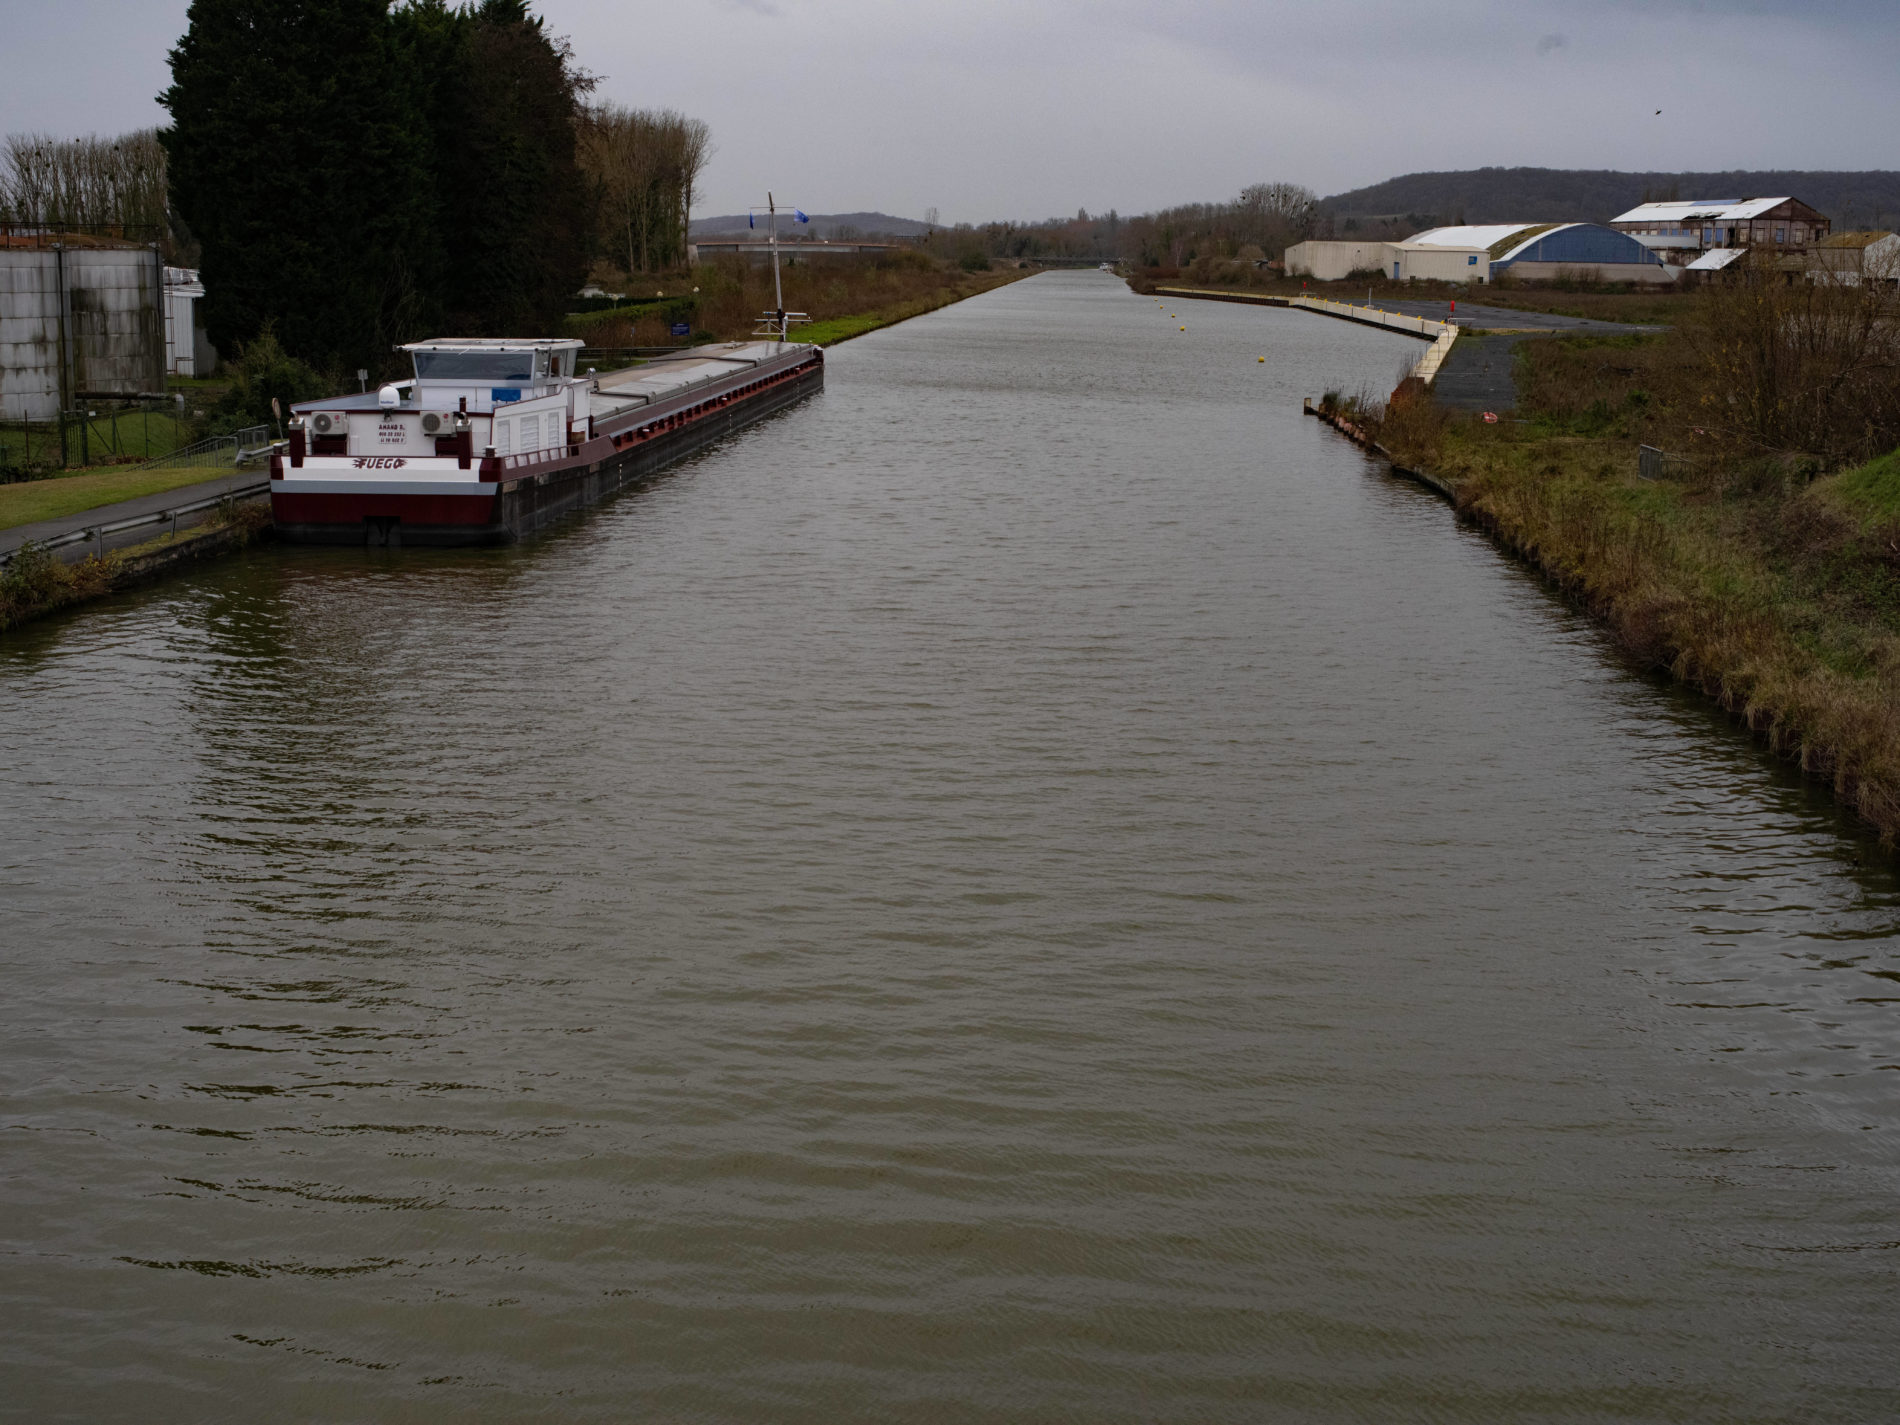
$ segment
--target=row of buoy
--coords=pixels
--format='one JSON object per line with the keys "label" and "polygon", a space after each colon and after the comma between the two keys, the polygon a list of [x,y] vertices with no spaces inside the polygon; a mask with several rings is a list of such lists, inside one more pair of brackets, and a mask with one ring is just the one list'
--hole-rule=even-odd
{"label": "row of buoy", "polygon": [[[1158,310],[1166,311],[1165,305],[1158,300],[1156,303]],[[1178,314],[1170,312],[1168,314],[1171,319],[1178,319]],[[1262,356],[1257,358],[1258,363],[1264,364],[1265,358]],[[1183,324],[1178,330],[1184,332],[1188,329]]]}

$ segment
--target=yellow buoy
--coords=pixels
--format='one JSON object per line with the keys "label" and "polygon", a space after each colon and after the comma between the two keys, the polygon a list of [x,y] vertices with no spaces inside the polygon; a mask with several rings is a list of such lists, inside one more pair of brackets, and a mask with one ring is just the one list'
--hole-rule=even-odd
{"label": "yellow buoy", "polygon": [[1257,358],[1258,362],[1264,364],[1264,356]]}
{"label": "yellow buoy", "polygon": [[1184,325],[1179,328],[1180,331],[1185,332],[1186,328]]}

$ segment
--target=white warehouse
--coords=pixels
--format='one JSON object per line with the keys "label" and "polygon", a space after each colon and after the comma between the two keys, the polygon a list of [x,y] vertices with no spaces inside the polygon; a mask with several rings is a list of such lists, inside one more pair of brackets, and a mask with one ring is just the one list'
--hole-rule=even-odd
{"label": "white warehouse", "polygon": [[1395,242],[1308,241],[1286,249],[1285,265],[1288,275],[1335,282],[1358,272],[1376,271],[1395,280],[1487,283],[1508,273],[1535,281],[1588,270],[1601,280],[1653,283],[1671,282],[1676,274],[1636,238],[1603,225],[1584,223],[1509,223],[1435,228]]}

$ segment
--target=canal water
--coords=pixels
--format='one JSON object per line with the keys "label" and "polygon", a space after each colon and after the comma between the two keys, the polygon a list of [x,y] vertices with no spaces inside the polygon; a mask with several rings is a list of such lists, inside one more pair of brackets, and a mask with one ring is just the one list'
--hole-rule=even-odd
{"label": "canal water", "polygon": [[1302,313],[1144,300],[1102,273],[1048,274],[835,349],[825,394],[524,547],[473,553],[260,550],[0,640],[0,1109],[4,1114],[2,1414],[39,1420],[605,1421],[1861,1421],[1900,1414],[1900,884],[1830,804],[1699,703],[1620,661],[1597,632],[1438,504],[1299,413],[1302,395],[1389,387],[1415,343]]}

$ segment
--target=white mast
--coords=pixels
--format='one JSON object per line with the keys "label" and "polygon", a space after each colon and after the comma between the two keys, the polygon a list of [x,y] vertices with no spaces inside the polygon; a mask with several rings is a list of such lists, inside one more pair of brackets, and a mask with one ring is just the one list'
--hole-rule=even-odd
{"label": "white mast", "polygon": [[[787,312],[784,307],[776,223],[777,211],[775,194],[768,190],[768,229],[773,271],[775,308],[762,316],[760,326],[753,335],[771,335],[779,345],[785,344],[791,323],[794,318],[801,323],[809,322],[807,314]],[[801,221],[806,221],[795,207],[794,212]],[[749,212],[755,216],[757,211],[755,206]],[[749,225],[754,221],[749,217]]]}
{"label": "white mast", "polygon": [[776,211],[774,195],[768,189],[768,201],[770,241],[772,254],[775,292],[775,312],[779,328],[779,341],[782,345],[785,338],[786,326],[780,277],[779,260],[776,229]]}

